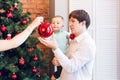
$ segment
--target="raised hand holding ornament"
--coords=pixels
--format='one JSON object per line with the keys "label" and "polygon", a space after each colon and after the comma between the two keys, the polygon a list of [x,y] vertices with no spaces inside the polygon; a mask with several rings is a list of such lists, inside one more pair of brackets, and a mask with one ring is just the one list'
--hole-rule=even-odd
{"label": "raised hand holding ornament", "polygon": [[50,23],[44,22],[40,24],[38,28],[38,32],[41,37],[44,38],[50,37],[52,35],[53,31]]}

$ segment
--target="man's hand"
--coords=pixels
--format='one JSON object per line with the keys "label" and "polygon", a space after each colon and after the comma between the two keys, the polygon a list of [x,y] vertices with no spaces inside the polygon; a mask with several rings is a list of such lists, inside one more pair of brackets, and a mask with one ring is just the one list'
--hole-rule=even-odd
{"label": "man's hand", "polygon": [[52,36],[52,39],[47,39],[39,37],[38,38],[39,41],[46,46],[53,49],[54,50],[56,50],[58,45],[57,44],[56,40],[55,42],[54,33]]}

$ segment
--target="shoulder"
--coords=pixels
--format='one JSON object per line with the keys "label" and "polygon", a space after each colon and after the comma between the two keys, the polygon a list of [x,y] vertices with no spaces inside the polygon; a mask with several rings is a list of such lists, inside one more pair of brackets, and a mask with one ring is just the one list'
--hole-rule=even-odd
{"label": "shoulder", "polygon": [[69,32],[64,30],[63,32],[62,30],[62,35],[66,37],[68,40],[69,38],[70,33]]}

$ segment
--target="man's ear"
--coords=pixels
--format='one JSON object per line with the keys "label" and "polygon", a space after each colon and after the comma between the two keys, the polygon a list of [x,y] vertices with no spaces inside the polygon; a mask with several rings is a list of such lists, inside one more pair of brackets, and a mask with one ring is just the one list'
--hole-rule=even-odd
{"label": "man's ear", "polygon": [[82,21],[82,24],[83,26],[86,25],[86,21]]}

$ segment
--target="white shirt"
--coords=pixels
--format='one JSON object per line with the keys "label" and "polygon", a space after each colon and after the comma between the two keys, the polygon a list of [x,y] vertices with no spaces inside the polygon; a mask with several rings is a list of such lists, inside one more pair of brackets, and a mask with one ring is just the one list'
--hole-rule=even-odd
{"label": "white shirt", "polygon": [[84,33],[77,37],[73,40],[71,40],[68,48],[67,49],[66,53],[64,55],[62,52],[58,47],[55,51],[53,51],[56,57],[63,68],[62,71],[60,78],[60,80],[92,80],[92,75],[93,67],[95,56],[96,47],[94,41],[87,32],[84,32]]}

